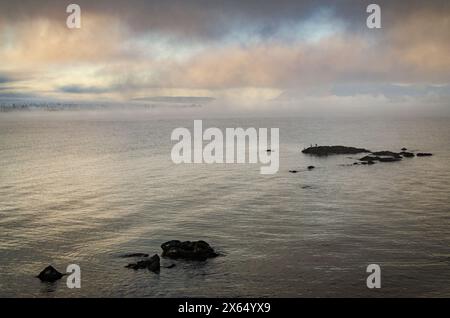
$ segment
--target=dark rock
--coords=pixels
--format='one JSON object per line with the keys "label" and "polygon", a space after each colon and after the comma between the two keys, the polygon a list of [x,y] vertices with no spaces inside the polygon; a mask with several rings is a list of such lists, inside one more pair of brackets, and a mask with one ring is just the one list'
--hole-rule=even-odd
{"label": "dark rock", "polygon": [[373,161],[367,161],[368,166],[369,165],[372,165],[376,163]]}
{"label": "dark rock", "polygon": [[430,153],[417,153],[417,155],[415,156],[420,157],[431,156],[434,154]]}
{"label": "dark rock", "polygon": [[359,159],[359,161],[363,161],[367,162],[372,161],[372,162],[374,161],[378,161],[380,158],[377,156],[372,156],[368,155],[370,156],[366,156]]}
{"label": "dark rock", "polygon": [[410,158],[415,156],[414,153],[403,151],[399,154],[406,158]]}
{"label": "dark rock", "polygon": [[165,268],[170,269],[175,267],[176,265],[175,264],[171,264],[171,265],[165,267]]}
{"label": "dark rock", "polygon": [[296,170],[289,170],[290,173],[298,173],[298,171]]}
{"label": "dark rock", "polygon": [[135,270],[148,268],[147,269],[154,272],[159,272],[160,270],[160,257],[156,254],[151,257],[147,259],[145,259],[136,263],[131,263],[126,266],[126,268],[130,268]]}
{"label": "dark rock", "polygon": [[50,265],[51,266],[47,266],[43,271],[41,271],[37,277],[38,278],[42,281],[47,282],[54,282],[62,278],[64,275],[56,270],[55,268]]}
{"label": "dark rock", "polygon": [[359,165],[359,163],[358,162],[354,162],[353,165]]}
{"label": "dark rock", "polygon": [[409,150],[407,148],[403,148],[401,149],[403,152]]}
{"label": "dark rock", "polygon": [[314,147],[310,147],[303,150],[302,149],[302,153],[319,156],[337,155],[342,154],[352,154],[365,153],[369,153],[370,151],[366,149],[360,148],[341,146],[316,146]]}
{"label": "dark rock", "polygon": [[269,153],[273,151],[270,149],[267,150],[268,154]]}
{"label": "dark rock", "polygon": [[198,241],[192,242],[188,241],[182,242],[177,240],[173,240],[165,243],[161,245],[163,252],[161,256],[174,259],[181,259],[203,261],[209,258],[217,257],[219,254],[215,252],[213,248],[205,241]]}
{"label": "dark rock", "polygon": [[389,151],[379,151],[377,152],[373,152],[372,154],[376,156],[383,156],[397,158],[401,158],[400,154],[398,153],[393,152]]}
{"label": "dark rock", "polygon": [[128,253],[130,254],[125,254],[120,256],[121,258],[125,258],[142,257],[148,257],[149,255],[150,254],[142,253]]}
{"label": "dark rock", "polygon": [[379,160],[381,162],[396,162],[401,161],[401,156],[400,158],[396,157],[380,157]]}
{"label": "dark rock", "polygon": [[315,169],[315,166],[308,166],[307,168],[308,170],[312,170]]}

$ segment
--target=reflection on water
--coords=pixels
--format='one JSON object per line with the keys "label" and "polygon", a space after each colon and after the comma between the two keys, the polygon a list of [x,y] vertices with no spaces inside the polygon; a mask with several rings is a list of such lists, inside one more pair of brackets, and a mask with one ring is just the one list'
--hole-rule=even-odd
{"label": "reflection on water", "polygon": [[[407,121],[368,120],[252,119],[204,120],[204,127],[280,127],[280,172],[275,175],[260,175],[258,165],[174,165],[170,159],[170,132],[177,127],[193,127],[190,120],[157,121],[146,118],[71,119],[49,114],[39,118],[26,118],[9,115],[0,119],[0,296],[86,296],[128,297],[139,296],[434,296],[450,296],[450,216],[449,121],[444,119]],[[176,262],[176,268],[161,270],[160,274],[125,269],[126,261],[117,255],[132,252],[160,253],[160,244],[171,239],[204,239],[225,255],[202,263],[161,260],[164,267]],[[402,162],[353,167],[351,156],[312,158],[301,154],[302,147],[317,143],[359,146],[377,150],[399,150],[403,147],[413,150],[434,152],[434,157],[406,159]],[[80,264],[82,272],[82,289],[70,291],[63,280],[51,285],[42,284],[34,276],[50,263],[62,272],[71,263]],[[366,266],[371,263],[381,264],[382,272],[382,289],[376,291],[365,288]],[[304,171],[308,165],[317,166],[314,171]],[[300,170],[297,174],[288,173],[290,169]]]}

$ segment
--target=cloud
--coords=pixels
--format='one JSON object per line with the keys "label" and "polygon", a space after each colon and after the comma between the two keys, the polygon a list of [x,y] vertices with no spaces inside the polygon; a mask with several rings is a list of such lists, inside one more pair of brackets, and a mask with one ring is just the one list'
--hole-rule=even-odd
{"label": "cloud", "polygon": [[[199,96],[228,100],[232,97],[257,101],[292,96],[299,100],[312,96],[340,96],[381,95],[388,99],[400,94],[416,96],[417,91],[447,97],[445,90],[434,89],[432,85],[450,83],[450,43],[447,38],[450,27],[450,2],[438,0],[430,1],[378,1],[382,9],[382,30],[369,30],[366,26],[366,6],[373,1],[357,0],[340,1],[256,0],[237,1],[183,0],[154,1],[132,0],[127,2],[118,0],[78,1],[82,9],[82,29],[70,30],[65,27],[65,7],[71,2],[58,0],[38,1],[20,1],[1,1],[0,6],[0,60],[5,61],[0,67],[0,85],[7,83],[11,93],[34,93],[49,97],[108,98],[115,100],[134,100],[163,97],[174,102],[180,96]],[[391,83],[405,83],[411,85],[408,89],[395,87]],[[20,78],[20,86],[14,86]]]}
{"label": "cloud", "polygon": [[133,100],[138,101],[158,102],[169,103],[206,103],[211,102],[215,100],[216,99],[211,97],[191,96],[155,96],[153,97],[146,97],[136,98]]}

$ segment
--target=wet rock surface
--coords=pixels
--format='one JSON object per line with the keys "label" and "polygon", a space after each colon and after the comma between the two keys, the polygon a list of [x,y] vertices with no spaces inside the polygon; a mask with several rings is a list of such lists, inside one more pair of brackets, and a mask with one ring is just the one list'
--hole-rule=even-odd
{"label": "wet rock surface", "polygon": [[62,278],[65,275],[57,271],[52,265],[48,266],[37,275],[37,278],[44,282],[54,282]]}
{"label": "wet rock surface", "polygon": [[177,240],[173,240],[165,243],[161,245],[162,251],[163,249],[162,256],[163,257],[174,259],[180,259],[202,261],[219,256],[214,250],[207,242],[203,241],[193,241],[195,242],[188,241],[182,242]]}
{"label": "wet rock surface", "polygon": [[372,151],[362,148],[351,147],[343,146],[312,146],[303,150],[302,149],[302,153],[318,156],[325,156],[341,154],[354,154],[365,153],[369,153]]}
{"label": "wet rock surface", "polygon": [[422,157],[431,156],[434,154],[428,153],[417,153],[417,157]]}
{"label": "wet rock surface", "polygon": [[127,253],[129,254],[124,254],[119,257],[124,258],[129,258],[144,257],[148,257],[149,255],[150,254],[142,253]]}
{"label": "wet rock surface", "polygon": [[401,154],[400,155],[403,157],[407,158],[411,158],[415,156],[414,153],[403,151],[399,153]]}
{"label": "wet rock surface", "polygon": [[126,268],[135,269],[133,270],[143,269],[147,269],[153,272],[159,272],[160,270],[160,257],[156,254],[151,257],[150,258],[139,261],[136,263],[131,263],[126,266]]}
{"label": "wet rock surface", "polygon": [[[317,146],[312,146],[303,150],[302,153],[318,156],[340,155],[344,154],[348,154],[371,153],[357,160],[359,161],[353,163],[354,166],[361,165],[372,165],[378,162],[382,163],[397,162],[401,161],[403,158],[424,157],[432,156],[432,154],[423,152],[415,154],[413,152],[407,151],[407,147],[403,147],[400,152],[395,152],[387,150],[377,151],[373,152],[369,150],[362,148],[351,147],[341,146],[319,146],[315,145]],[[314,169],[314,166],[309,166],[308,170]],[[295,173],[292,169],[290,172]]]}

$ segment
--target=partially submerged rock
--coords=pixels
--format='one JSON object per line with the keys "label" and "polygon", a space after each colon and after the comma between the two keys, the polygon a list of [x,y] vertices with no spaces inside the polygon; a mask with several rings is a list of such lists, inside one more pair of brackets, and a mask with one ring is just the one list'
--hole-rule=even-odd
{"label": "partially submerged rock", "polygon": [[38,278],[42,281],[45,282],[54,282],[62,278],[65,275],[57,271],[52,265],[48,266],[43,270],[41,271],[37,277]]}
{"label": "partially submerged rock", "polygon": [[294,173],[294,174],[299,172],[296,170],[289,170],[290,173]]}
{"label": "partially submerged rock", "polygon": [[400,154],[398,153],[393,152],[389,151],[379,151],[377,152],[372,152],[373,155],[377,156],[381,156],[397,158],[401,158]]}
{"label": "partially submerged rock", "polygon": [[308,148],[307,148],[302,151],[303,153],[312,155],[321,156],[336,155],[345,154],[349,154],[368,153],[372,151],[366,149],[360,148],[341,146],[313,146]]}
{"label": "partially submerged rock", "polygon": [[163,251],[162,256],[173,259],[183,259],[190,260],[203,261],[209,258],[213,258],[218,256],[219,254],[215,252],[213,248],[205,241],[197,241],[193,242],[189,241],[182,242],[177,240],[173,240],[160,245]]}
{"label": "partially submerged rock", "polygon": [[127,258],[142,257],[148,257],[149,255],[150,254],[142,253],[131,253],[127,254],[124,254],[119,257],[123,258]]}
{"label": "partially submerged rock", "polygon": [[396,162],[401,161],[401,157],[380,157],[378,161],[383,162]]}
{"label": "partially submerged rock", "polygon": [[401,155],[406,158],[411,158],[415,156],[414,153],[403,151],[399,153],[401,154],[399,155]]}
{"label": "partially submerged rock", "polygon": [[315,166],[307,166],[309,167],[306,169],[311,170],[315,169]]}
{"label": "partially submerged rock", "polygon": [[363,157],[359,159],[359,161],[368,162],[378,161],[381,158],[377,156],[373,156],[369,155],[364,157]]}
{"label": "partially submerged rock", "polygon": [[420,157],[431,156],[434,154],[430,153],[417,153],[417,157]]}
{"label": "partially submerged rock", "polygon": [[154,272],[159,272],[160,270],[160,257],[156,254],[151,257],[147,259],[145,259],[136,263],[131,263],[126,266],[126,268],[130,268],[135,270],[148,268],[147,269]]}

